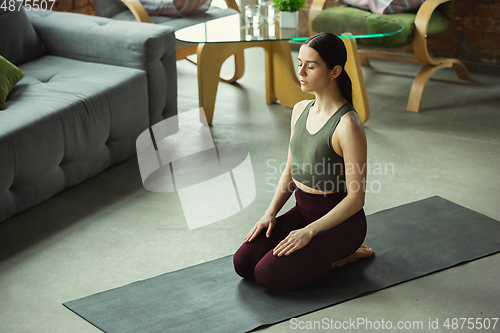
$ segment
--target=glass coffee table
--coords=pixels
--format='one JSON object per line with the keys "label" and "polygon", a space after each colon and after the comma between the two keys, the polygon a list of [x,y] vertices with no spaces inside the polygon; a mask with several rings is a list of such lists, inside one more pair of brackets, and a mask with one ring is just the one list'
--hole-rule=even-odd
{"label": "glass coffee table", "polygon": [[[221,66],[228,57],[239,53],[246,48],[255,47],[263,47],[265,51],[266,99],[267,104],[279,102],[284,105],[291,108],[300,100],[313,99],[314,95],[302,91],[295,72],[295,68],[291,56],[290,41],[304,41],[313,33],[310,23],[314,17],[309,15],[309,22],[302,22],[295,28],[281,28],[277,17],[274,21],[256,21],[246,25],[244,15],[235,14],[195,25],[176,31],[176,38],[180,41],[199,44],[197,51],[199,105],[204,111],[208,124],[212,124],[216,96],[220,75]],[[356,17],[348,18],[344,16],[341,24],[335,24],[332,32],[338,35],[344,42],[347,49],[348,58],[345,68],[352,81],[354,107],[364,123],[369,117],[369,108],[356,40],[362,38],[376,38],[396,34],[402,31],[402,25],[387,21],[382,31],[372,31],[373,19]],[[243,75],[243,68],[242,57],[236,57],[236,71],[233,82]],[[204,118],[200,114],[200,121]]]}

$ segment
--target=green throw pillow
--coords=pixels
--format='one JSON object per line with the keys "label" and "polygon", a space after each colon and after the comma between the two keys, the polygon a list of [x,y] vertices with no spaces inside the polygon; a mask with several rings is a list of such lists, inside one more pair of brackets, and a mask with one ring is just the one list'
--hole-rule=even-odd
{"label": "green throw pillow", "polygon": [[19,80],[20,81],[24,77],[24,73],[21,71],[14,65],[6,59],[0,56],[0,110],[4,110],[4,104],[6,100],[8,95]]}

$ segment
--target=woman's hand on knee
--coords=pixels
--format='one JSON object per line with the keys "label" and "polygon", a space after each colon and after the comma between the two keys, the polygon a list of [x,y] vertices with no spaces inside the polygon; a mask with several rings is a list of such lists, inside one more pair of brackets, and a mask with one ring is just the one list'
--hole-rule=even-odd
{"label": "woman's hand on knee", "polygon": [[273,255],[277,256],[288,255],[302,248],[308,244],[312,240],[313,234],[310,229],[304,228],[300,229],[294,230],[273,249]]}
{"label": "woman's hand on knee", "polygon": [[244,241],[245,243],[250,242],[257,237],[264,228],[267,228],[266,236],[268,239],[271,235],[272,230],[276,224],[276,220],[275,216],[266,213],[253,227],[245,238]]}

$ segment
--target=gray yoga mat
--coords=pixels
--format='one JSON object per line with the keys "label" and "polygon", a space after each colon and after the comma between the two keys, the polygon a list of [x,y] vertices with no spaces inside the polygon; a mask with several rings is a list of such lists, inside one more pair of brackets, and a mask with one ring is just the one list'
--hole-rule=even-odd
{"label": "gray yoga mat", "polygon": [[243,280],[234,272],[230,256],[165,274],[76,300],[64,303],[66,307],[105,332],[127,333],[162,332],[243,332],[278,322],[352,299],[361,295],[379,290],[500,251],[500,222],[439,197],[435,196],[423,200],[378,212],[368,216],[368,234],[365,243],[376,250],[375,256],[335,270],[330,275],[313,286],[291,291],[273,291],[264,289],[255,283]]}

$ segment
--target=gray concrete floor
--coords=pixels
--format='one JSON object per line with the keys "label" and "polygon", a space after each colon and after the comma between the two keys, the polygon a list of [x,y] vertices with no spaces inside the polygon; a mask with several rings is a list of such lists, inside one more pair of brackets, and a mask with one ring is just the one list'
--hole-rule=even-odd
{"label": "gray concrete floor", "polygon": [[[149,193],[142,186],[136,159],[131,159],[55,196],[49,200],[0,224],[0,332],[99,332],[99,330],[62,306],[64,302],[232,254],[238,248],[249,229],[262,215],[273,195],[267,183],[273,181],[265,162],[273,158],[285,162],[289,137],[291,110],[278,104],[265,105],[263,50],[250,48],[246,53],[246,73],[237,85],[220,83],[213,125],[211,131],[216,144],[240,144],[249,150],[256,179],[257,195],[253,203],[235,216],[189,232],[176,193]],[[368,175],[370,182],[381,182],[381,189],[367,192],[365,210],[367,214],[432,196],[438,195],[500,221],[500,179],[498,166],[500,162],[500,76],[472,73],[472,81],[458,80],[452,70],[443,70],[435,74],[427,86],[421,112],[417,114],[405,111],[411,84],[420,66],[373,61],[371,67],[363,69],[371,110],[371,117],[365,125],[368,142],[368,163],[393,163],[395,172]],[[485,318],[500,317],[500,270],[500,253],[433,274],[300,317],[301,321],[329,319],[340,320],[363,318],[373,321],[422,321],[426,328],[412,331],[430,332],[469,331],[445,329],[441,324],[448,318]],[[197,107],[196,66],[181,60],[178,65],[180,113]],[[262,330],[266,332],[292,332],[291,323],[286,321]],[[439,318],[440,329],[429,330],[428,321]],[[400,332],[413,330],[379,330],[375,332]],[[294,205],[292,198],[282,211]]]}

